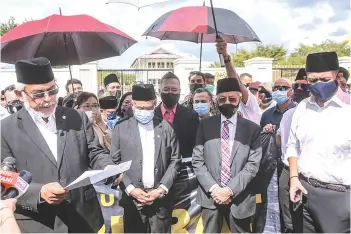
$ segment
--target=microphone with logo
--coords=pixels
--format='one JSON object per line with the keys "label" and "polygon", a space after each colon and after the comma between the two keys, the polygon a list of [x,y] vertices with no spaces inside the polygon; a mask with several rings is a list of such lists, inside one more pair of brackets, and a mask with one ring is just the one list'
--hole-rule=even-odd
{"label": "microphone with logo", "polygon": [[[8,188],[4,194],[1,198],[3,200],[13,198],[17,198],[23,195],[27,190],[32,180],[32,176],[30,172],[24,170],[19,173],[17,173],[6,171],[1,171],[0,176],[1,174],[1,183],[4,184],[5,188],[8,187]],[[9,185],[13,185],[11,186],[9,188]]]}
{"label": "microphone with logo", "polygon": [[[17,172],[16,165],[16,159],[13,157],[7,157],[2,161],[1,166],[1,170],[5,171],[16,172]],[[6,190],[5,186],[1,183],[1,196],[3,196],[5,194]]]}

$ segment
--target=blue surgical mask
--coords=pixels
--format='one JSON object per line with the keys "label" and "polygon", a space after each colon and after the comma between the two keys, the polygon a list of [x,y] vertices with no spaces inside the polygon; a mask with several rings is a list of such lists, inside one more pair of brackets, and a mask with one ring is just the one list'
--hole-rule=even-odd
{"label": "blue surgical mask", "polygon": [[214,86],[209,84],[207,84],[205,88],[207,90],[211,93],[213,93],[214,89]]}
{"label": "blue surgical mask", "polygon": [[210,110],[208,103],[195,103],[194,105],[194,109],[199,115],[200,116],[204,116],[208,114]]}
{"label": "blue surgical mask", "polygon": [[108,113],[107,116],[107,120],[112,120],[116,119],[117,115],[116,117],[116,113]]}
{"label": "blue surgical mask", "polygon": [[134,114],[134,115],[138,122],[143,123],[141,124],[146,124],[150,122],[153,119],[154,115],[154,110],[143,110],[135,109]]}
{"label": "blue surgical mask", "polygon": [[109,129],[112,130],[113,130],[115,126],[119,119],[120,118],[114,118],[116,119],[108,120],[108,122],[106,124]]}
{"label": "blue surgical mask", "polygon": [[278,103],[276,104],[280,104],[279,105],[284,103],[288,101],[289,98],[287,94],[288,91],[283,91],[277,90],[272,93],[272,99]]}
{"label": "blue surgical mask", "polygon": [[310,86],[310,91],[316,99],[317,100],[323,102],[325,102],[332,98],[332,97],[336,92],[338,88],[338,83],[335,79],[335,81],[325,82],[317,82],[317,83]]}

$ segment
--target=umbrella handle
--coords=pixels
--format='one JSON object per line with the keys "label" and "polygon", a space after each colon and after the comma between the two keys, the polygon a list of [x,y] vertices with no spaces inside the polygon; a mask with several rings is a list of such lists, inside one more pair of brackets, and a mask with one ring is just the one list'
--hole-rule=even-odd
{"label": "umbrella handle", "polygon": [[219,59],[221,67],[225,67],[225,65],[224,58],[222,54],[219,54]]}

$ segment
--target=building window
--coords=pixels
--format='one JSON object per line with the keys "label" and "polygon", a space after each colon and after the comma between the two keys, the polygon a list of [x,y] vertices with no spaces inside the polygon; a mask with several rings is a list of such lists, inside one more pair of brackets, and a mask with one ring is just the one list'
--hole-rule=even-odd
{"label": "building window", "polygon": [[152,63],[150,62],[148,62],[148,68],[152,68]]}
{"label": "building window", "polygon": [[165,64],[164,62],[158,62],[157,64],[157,68],[162,68],[160,69],[164,68]]}

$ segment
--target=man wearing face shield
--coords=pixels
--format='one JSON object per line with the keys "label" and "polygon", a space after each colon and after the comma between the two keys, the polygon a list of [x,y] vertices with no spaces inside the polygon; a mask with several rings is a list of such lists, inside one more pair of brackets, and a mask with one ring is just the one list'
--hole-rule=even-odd
{"label": "man wearing face shield", "polygon": [[120,205],[124,208],[124,233],[171,233],[173,203],[172,197],[168,194],[179,172],[181,157],[179,151],[178,141],[175,132],[168,122],[159,118],[154,115],[154,110],[156,102],[156,95],[152,84],[135,84],[132,89],[132,95],[134,115],[128,119],[124,119],[113,129],[111,154],[116,163],[120,163],[132,160],[132,164],[130,168],[123,176],[121,188],[124,192],[120,201]]}
{"label": "man wearing face shield", "polygon": [[15,92],[16,88],[15,85],[10,85],[4,89],[4,98],[6,103],[6,107],[7,109],[9,114],[12,114],[20,110],[23,106],[23,100],[22,102],[18,96],[17,96]]}
{"label": "man wearing face shield", "polygon": [[99,100],[100,107],[102,114],[102,119],[110,130],[113,130],[115,126],[119,119],[119,118],[116,113],[116,111],[118,104],[117,98],[114,96],[107,96],[100,99]]}
{"label": "man wearing face shield", "polygon": [[90,168],[96,170],[102,170],[114,164],[107,151],[102,148],[87,116],[82,112],[69,108],[57,106],[58,87],[55,82],[49,59],[41,57],[30,60],[20,60],[15,63],[17,81],[23,85],[18,90],[18,94],[24,99],[24,108],[1,121],[1,154],[2,158],[11,157],[16,158],[17,171],[26,170],[32,174],[32,181],[27,191],[18,199],[15,214],[16,219],[21,232],[34,233],[86,233],[97,232],[104,222],[98,200],[93,186],[89,185],[68,192],[65,187]]}
{"label": "man wearing face shield", "polygon": [[351,115],[351,107],[338,97],[338,92],[343,92],[338,85],[337,75],[339,67],[338,58],[336,52],[321,52],[307,55],[306,64],[307,80],[310,86],[311,97],[303,100],[297,107],[293,115],[286,154],[289,162],[290,175],[290,199],[295,206],[300,206],[303,210],[303,232],[340,233],[350,233],[350,191],[351,179],[350,175],[351,161],[350,153],[351,149],[351,125],[347,124]]}
{"label": "man wearing face shield", "polygon": [[220,233],[224,217],[227,222],[231,233],[245,233],[250,232],[251,217],[255,214],[256,202],[255,194],[252,190],[250,183],[255,177],[259,169],[262,153],[260,133],[260,126],[239,116],[237,112],[239,107],[241,95],[241,91],[239,83],[237,79],[229,78],[225,78],[217,81],[217,99],[220,113],[222,114],[205,118],[200,122],[196,139],[196,145],[193,151],[192,162],[199,184],[196,201],[202,208],[202,216],[204,227],[203,233]]}
{"label": "man wearing face shield", "polygon": [[121,85],[118,78],[116,74],[110,74],[104,78],[104,84],[106,92],[106,96],[115,96],[117,99],[118,101],[121,97],[122,93],[121,89]]}

